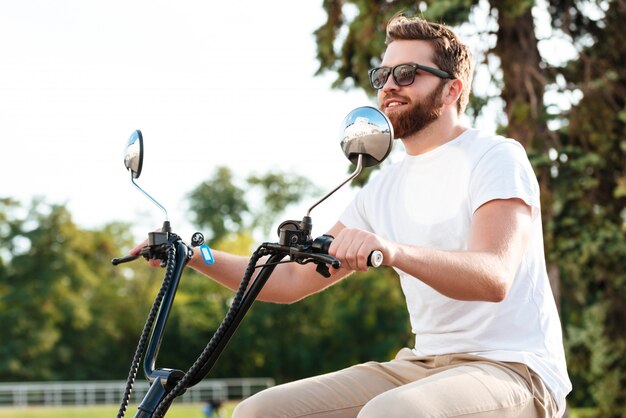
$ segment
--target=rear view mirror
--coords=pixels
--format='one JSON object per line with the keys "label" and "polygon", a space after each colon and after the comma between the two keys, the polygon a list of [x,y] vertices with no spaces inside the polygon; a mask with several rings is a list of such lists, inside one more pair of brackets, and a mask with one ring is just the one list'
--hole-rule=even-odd
{"label": "rear view mirror", "polygon": [[131,173],[133,179],[139,178],[142,169],[143,159],[143,137],[140,130],[135,130],[130,137],[129,137],[124,156],[124,162],[125,166]]}
{"label": "rear view mirror", "polygon": [[393,136],[393,128],[387,116],[376,108],[367,106],[357,108],[350,112],[345,118],[343,122],[343,133],[340,145],[345,155],[353,164],[357,165],[360,155],[362,158],[362,166],[367,167],[374,166],[381,163],[389,154],[392,148]]}
{"label": "rear view mirror", "polygon": [[389,154],[392,148],[393,140],[393,128],[387,116],[376,108],[366,106],[353,109],[343,120],[341,140],[340,144],[345,156],[356,166],[354,172],[338,186],[312,206],[307,212],[306,217],[308,217],[313,209],[341,187],[359,175],[364,167],[370,167],[381,163]]}

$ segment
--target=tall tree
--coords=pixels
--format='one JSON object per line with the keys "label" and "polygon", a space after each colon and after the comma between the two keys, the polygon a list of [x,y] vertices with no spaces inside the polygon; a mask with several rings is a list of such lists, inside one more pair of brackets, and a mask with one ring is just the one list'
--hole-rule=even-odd
{"label": "tall tree", "polygon": [[[235,176],[228,167],[218,167],[212,177],[198,185],[189,195],[191,211],[198,226],[210,229],[212,242],[218,242],[231,235],[235,235],[239,233],[251,233],[256,230],[266,235],[277,215],[281,213],[291,204],[296,203],[306,196],[317,192],[317,188],[305,177],[277,172],[270,172],[263,175],[251,175],[243,181]],[[256,202],[252,205],[248,204],[249,199]]]}
{"label": "tall tree", "polygon": [[[626,4],[624,0],[595,1],[549,0],[549,10],[552,28],[570,38],[581,58],[567,66],[559,65],[555,68],[539,52],[533,1],[493,0],[480,2],[468,0],[410,2],[401,0],[353,1],[328,0],[323,3],[329,18],[316,32],[320,70],[337,72],[336,87],[363,88],[368,91],[366,69],[378,65],[383,46],[385,24],[394,13],[420,14],[429,19],[468,29],[467,22],[477,10],[488,7],[488,20],[497,23],[494,30],[490,24],[475,27],[476,34],[486,30],[481,39],[496,39],[495,43],[487,43],[478,53],[479,63],[487,66],[504,105],[501,131],[523,143],[530,155],[541,185],[546,250],[551,281],[558,302],[562,302],[562,316],[565,323],[566,343],[575,390],[570,399],[577,404],[600,405],[599,413],[605,416],[624,416],[626,397],[623,380],[626,343],[623,339],[624,305],[624,276],[619,265],[624,260],[624,199],[626,195],[626,175],[624,171],[624,124],[626,120],[624,78],[624,36],[619,27],[625,16]],[[548,113],[544,99],[546,90],[555,86],[567,93],[582,93],[583,98],[569,113],[560,108],[556,116]],[[469,114],[477,115],[490,97],[473,97]],[[548,120],[558,119],[562,128],[548,129]]]}
{"label": "tall tree", "polygon": [[[373,358],[387,359],[399,345],[408,342],[410,332],[402,296],[393,273],[386,268],[367,273],[366,278],[358,277],[347,279],[333,289],[289,306],[263,303],[256,304],[247,316],[213,371],[211,376],[272,376],[281,382],[321,373]],[[260,176],[251,176],[246,179],[246,190],[236,184],[237,180],[227,168],[219,168],[214,177],[201,184],[191,194],[197,222],[212,229],[231,232],[220,236],[219,247],[244,255],[250,255],[250,234],[255,230],[267,228],[285,208],[315,190],[309,181],[300,177],[273,172]],[[168,364],[184,364],[200,352],[223,317],[232,294],[205,278],[193,275],[181,283],[177,300],[185,303],[175,305],[172,314],[169,338],[188,342],[180,348],[163,353],[163,361]],[[238,219],[227,228],[214,229],[212,225],[223,225],[219,213],[228,213],[228,220]],[[337,334],[351,339],[352,343],[349,348],[338,349]],[[206,210],[209,199],[221,200],[222,208],[218,211]],[[245,203],[252,193],[252,198],[263,201],[265,205],[256,205],[253,212]]]}
{"label": "tall tree", "polygon": [[563,145],[555,152],[550,165],[553,174],[554,222],[550,227],[557,238],[552,255],[559,263],[565,288],[562,314],[565,319],[569,365],[576,388],[571,399],[578,404],[597,405],[599,416],[626,417],[626,335],[623,330],[626,319],[626,275],[623,270],[626,253],[624,214],[626,203],[626,147],[624,141],[626,130],[626,74],[623,70],[626,51],[626,37],[622,27],[626,17],[626,1],[584,2],[552,0],[549,6],[555,26],[572,39],[580,53],[578,58],[559,70],[565,82],[561,87],[565,92],[577,91],[581,99],[561,119],[560,139]]}
{"label": "tall tree", "polygon": [[[65,207],[37,201],[28,206],[3,198],[0,202],[0,239],[3,244],[0,254],[0,321],[6,325],[0,328],[0,381],[121,379],[125,377],[143,324],[163,278],[163,269],[152,269],[140,262],[111,267],[110,258],[125,254],[135,241],[127,225],[114,223],[97,230],[84,230],[77,227]],[[410,339],[409,328],[402,304],[403,297],[390,270],[378,268],[363,276],[352,277],[330,290],[293,305],[256,304],[222,356],[211,376],[274,376],[277,380],[286,381],[327,371],[371,358],[387,359],[397,347]],[[180,284],[168,325],[157,366],[187,369],[205,346],[222,319],[232,298],[232,292],[196,273],[187,270]],[[220,249],[248,256],[253,239],[244,231],[221,239]],[[349,349],[337,350],[337,335],[342,335],[354,342]]]}
{"label": "tall tree", "polygon": [[75,225],[67,209],[61,205],[51,205],[37,199],[29,207],[5,198],[0,203],[0,240],[3,244],[0,261],[0,330],[0,380],[63,380],[112,379],[125,377],[146,312],[159,284],[154,278],[155,273],[145,266],[112,267],[110,259],[122,255],[121,246],[131,247],[132,241],[127,224],[108,224],[100,230],[84,230]]}
{"label": "tall tree", "polygon": [[69,212],[61,205],[47,205],[40,201],[34,201],[28,210],[15,203],[0,207],[3,219],[0,225],[0,237],[6,252],[2,254],[4,268],[0,277],[0,315],[3,325],[0,331],[0,375],[4,379],[49,379],[65,377],[63,367],[70,368],[89,341],[79,339],[93,324],[95,319],[90,304],[100,298],[95,289],[100,281],[104,259],[114,247],[111,240],[100,235],[80,231],[72,221]]}

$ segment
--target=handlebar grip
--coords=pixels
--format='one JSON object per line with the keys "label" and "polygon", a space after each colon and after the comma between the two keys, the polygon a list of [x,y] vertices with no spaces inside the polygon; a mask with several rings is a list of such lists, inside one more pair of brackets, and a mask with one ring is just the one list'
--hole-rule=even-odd
{"label": "handlebar grip", "polygon": [[373,250],[368,257],[367,264],[369,266],[377,268],[378,267],[383,264],[383,256],[382,252],[378,250]]}

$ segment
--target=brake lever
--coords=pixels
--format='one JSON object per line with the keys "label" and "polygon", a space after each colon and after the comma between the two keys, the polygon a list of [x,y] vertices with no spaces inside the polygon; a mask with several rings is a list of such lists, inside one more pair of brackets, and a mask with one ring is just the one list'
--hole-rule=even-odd
{"label": "brake lever", "polygon": [[317,266],[316,271],[324,277],[326,278],[330,277],[329,265],[336,269],[341,268],[341,262],[334,257],[326,254],[303,252],[295,250],[290,250],[290,256],[291,260],[296,262],[299,264],[307,264],[313,261]]}
{"label": "brake lever", "polygon": [[166,263],[166,250],[169,240],[177,238],[176,235],[163,232],[151,232],[149,234],[148,245],[144,246],[138,254],[134,255],[129,255],[112,259],[111,263],[115,266],[124,263],[133,261],[141,257],[145,258],[148,261],[152,259],[156,259],[160,260],[161,267],[165,267]]}
{"label": "brake lever", "polygon": [[142,254],[138,254],[134,255],[130,255],[122,257],[117,258],[113,258],[111,261],[112,265],[116,266],[117,265],[124,263],[133,261],[142,256],[140,255]]}
{"label": "brake lever", "polygon": [[143,256],[147,261],[153,258],[159,259],[164,263],[164,259],[160,256],[158,256],[160,249],[162,253],[162,250],[161,246],[155,250],[150,246],[146,246],[141,248],[140,252],[134,255],[129,255],[117,258],[112,259],[111,263],[115,266],[124,263],[133,261]]}

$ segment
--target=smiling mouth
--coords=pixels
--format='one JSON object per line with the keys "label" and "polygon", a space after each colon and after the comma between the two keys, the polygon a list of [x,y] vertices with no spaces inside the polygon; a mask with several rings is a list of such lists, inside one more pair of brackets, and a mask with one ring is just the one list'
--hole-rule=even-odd
{"label": "smiling mouth", "polygon": [[407,104],[407,101],[404,100],[400,98],[394,97],[389,97],[384,100],[383,104],[383,108],[386,109],[393,109]]}

